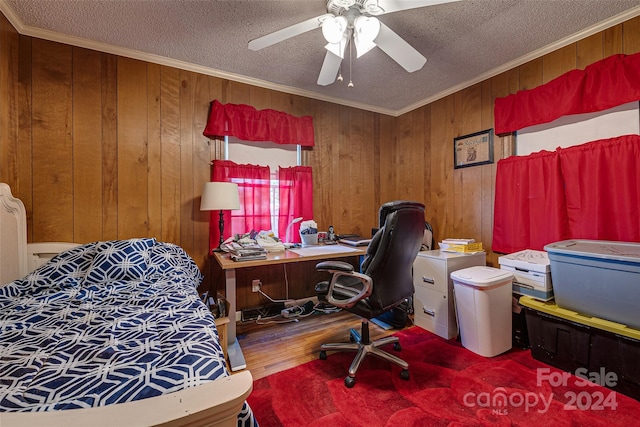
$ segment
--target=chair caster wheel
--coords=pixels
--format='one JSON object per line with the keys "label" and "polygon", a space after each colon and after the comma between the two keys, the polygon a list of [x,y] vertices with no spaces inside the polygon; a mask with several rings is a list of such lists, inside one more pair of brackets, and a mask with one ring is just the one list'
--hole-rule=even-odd
{"label": "chair caster wheel", "polygon": [[395,342],[393,347],[395,351],[401,351],[401,346],[399,342]]}
{"label": "chair caster wheel", "polygon": [[327,356],[326,351],[322,350],[321,352],[320,350],[319,359],[322,360],[326,360],[327,358]]}
{"label": "chair caster wheel", "polygon": [[348,376],[347,376],[344,381],[346,387],[349,388],[353,388],[353,387],[355,384],[355,378]]}
{"label": "chair caster wheel", "polygon": [[408,370],[402,370],[400,374],[401,379],[405,380],[409,380],[410,375]]}

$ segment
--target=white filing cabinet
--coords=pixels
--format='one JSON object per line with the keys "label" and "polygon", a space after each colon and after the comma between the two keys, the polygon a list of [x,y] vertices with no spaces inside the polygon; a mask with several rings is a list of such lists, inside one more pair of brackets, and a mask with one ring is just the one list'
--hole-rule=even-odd
{"label": "white filing cabinet", "polygon": [[458,336],[458,328],[456,318],[453,291],[454,286],[450,276],[451,272],[469,267],[486,265],[486,256],[484,252],[473,254],[460,254],[433,250],[419,252],[413,266],[413,277],[415,290],[414,301],[414,320],[415,324],[446,339],[450,339]]}

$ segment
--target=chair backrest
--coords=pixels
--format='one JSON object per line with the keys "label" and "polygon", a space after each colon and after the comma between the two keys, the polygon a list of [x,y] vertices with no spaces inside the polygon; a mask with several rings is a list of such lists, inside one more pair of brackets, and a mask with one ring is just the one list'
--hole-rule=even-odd
{"label": "chair backrest", "polygon": [[423,238],[425,226],[424,205],[418,202],[404,201],[395,201],[384,204],[380,209],[380,228],[373,238],[362,266],[362,272],[373,279],[373,293],[368,299],[368,303],[373,310],[385,310],[397,305],[413,295],[414,291],[412,272],[413,263],[418,253]]}

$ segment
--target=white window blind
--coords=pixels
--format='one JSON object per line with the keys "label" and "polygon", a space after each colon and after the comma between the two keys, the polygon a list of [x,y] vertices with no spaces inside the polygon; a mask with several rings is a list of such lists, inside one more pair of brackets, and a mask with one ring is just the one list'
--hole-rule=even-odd
{"label": "white window blind", "polygon": [[240,164],[251,164],[265,166],[269,166],[272,174],[277,171],[278,166],[289,167],[300,165],[300,158],[301,150],[299,145],[287,144],[279,144],[272,142],[259,141],[257,142],[240,140],[234,137],[225,137],[225,159]]}

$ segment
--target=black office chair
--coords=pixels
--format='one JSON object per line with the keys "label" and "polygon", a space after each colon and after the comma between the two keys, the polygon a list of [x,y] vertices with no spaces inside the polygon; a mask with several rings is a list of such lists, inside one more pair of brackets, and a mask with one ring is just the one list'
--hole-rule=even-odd
{"label": "black office chair", "polygon": [[326,359],[326,351],[357,351],[344,382],[349,389],[355,385],[355,374],[366,355],[371,354],[394,363],[402,368],[401,379],[409,380],[408,364],[401,359],[378,348],[394,342],[394,350],[400,350],[398,337],[388,337],[371,342],[369,336],[369,320],[382,314],[408,300],[413,294],[412,266],[419,250],[425,230],[424,205],[420,203],[407,201],[394,201],[382,205],[380,209],[380,228],[374,236],[369,246],[361,267],[362,273],[356,272],[351,264],[339,261],[325,261],[316,265],[317,270],[333,273],[331,279],[317,284],[315,289],[319,300],[355,313],[363,318],[361,335],[354,328],[350,330],[351,343],[325,344],[321,346],[320,359]]}

